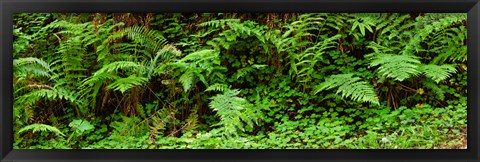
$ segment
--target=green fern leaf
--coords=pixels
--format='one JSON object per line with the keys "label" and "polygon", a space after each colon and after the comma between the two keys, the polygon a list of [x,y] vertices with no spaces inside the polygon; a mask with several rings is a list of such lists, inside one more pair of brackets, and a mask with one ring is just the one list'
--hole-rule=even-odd
{"label": "green fern leaf", "polygon": [[43,124],[32,124],[27,126],[26,126],[20,129],[19,132],[20,133],[26,132],[27,131],[31,131],[35,133],[36,132],[52,132],[56,134],[57,135],[66,136],[57,128],[49,125]]}
{"label": "green fern leaf", "polygon": [[195,81],[195,77],[196,75],[194,71],[193,70],[189,70],[187,71],[180,76],[179,81],[183,86],[185,92],[188,92],[191,88],[193,85]]}
{"label": "green fern leaf", "polygon": [[212,100],[209,104],[209,107],[213,109],[221,119],[221,121],[213,126],[222,126],[225,136],[229,137],[233,135],[237,136],[237,131],[240,130],[244,131],[244,126],[243,122],[247,123],[248,125],[252,125],[254,121],[258,119],[258,115],[255,110],[255,106],[243,98],[237,97],[237,95],[241,92],[237,89],[233,89],[235,90],[230,90],[223,93],[210,98]]}
{"label": "green fern leaf", "polygon": [[139,69],[140,69],[141,65],[137,63],[129,61],[117,61],[104,66],[93,74],[95,75],[101,73],[106,73],[106,72],[110,73],[112,72],[116,72],[120,69],[126,70]]}
{"label": "green fern leaf", "polygon": [[154,30],[150,30],[144,27],[138,26],[132,26],[134,27],[130,27],[123,29],[127,32],[127,37],[142,45],[144,47],[148,49],[149,53],[155,53],[161,50],[163,47],[167,42],[167,41],[158,31]]}
{"label": "green fern leaf", "polygon": [[186,62],[188,61],[191,61],[206,60],[218,57],[218,55],[219,53],[214,50],[203,50],[195,52],[189,54],[180,60]]}
{"label": "green fern leaf", "polygon": [[408,55],[381,54],[377,54],[375,55],[374,55],[373,59],[370,64],[370,66],[375,66],[380,65],[379,69],[378,67],[378,72],[382,77],[386,77],[396,79],[394,80],[402,81],[411,77],[417,75],[421,72],[418,69],[421,63],[416,56]]}
{"label": "green fern leaf", "polygon": [[369,83],[364,81],[360,81],[362,78],[356,77],[352,74],[338,74],[340,75],[335,75],[328,77],[325,81],[314,88],[314,95],[324,90],[330,90],[328,89],[338,88],[335,94],[341,94],[343,98],[345,97],[349,97],[355,101],[375,103],[375,104],[379,104],[379,100],[372,86],[367,84]]}
{"label": "green fern leaf", "polygon": [[128,90],[132,88],[137,86],[141,86],[147,83],[148,79],[144,77],[140,77],[131,75],[132,76],[130,76],[126,78],[121,78],[116,80],[112,83],[107,86],[106,88],[108,89],[112,89],[117,90],[123,93]]}
{"label": "green fern leaf", "polygon": [[436,82],[438,83],[441,81],[446,79],[451,76],[451,74],[456,72],[456,70],[454,66],[445,64],[443,65],[436,65],[430,64],[428,65],[424,65],[420,66],[420,71],[424,73],[426,76],[432,79]]}
{"label": "green fern leaf", "polygon": [[209,86],[205,91],[213,91],[226,92],[230,90],[231,86],[229,86],[225,84],[222,84],[216,83],[214,84]]}

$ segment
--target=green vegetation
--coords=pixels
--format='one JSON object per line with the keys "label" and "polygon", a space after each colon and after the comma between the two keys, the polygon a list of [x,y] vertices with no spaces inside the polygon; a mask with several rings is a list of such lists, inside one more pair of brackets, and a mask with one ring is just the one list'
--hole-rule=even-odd
{"label": "green vegetation", "polygon": [[24,14],[14,16],[14,81],[14,149],[181,149],[240,148],[357,149],[451,149],[466,148],[467,85],[466,14],[353,14],[241,13],[98,14],[54,14],[46,13]]}

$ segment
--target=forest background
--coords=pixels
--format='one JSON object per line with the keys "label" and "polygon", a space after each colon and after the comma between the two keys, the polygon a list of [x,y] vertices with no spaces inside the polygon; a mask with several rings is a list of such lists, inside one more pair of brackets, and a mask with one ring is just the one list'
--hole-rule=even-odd
{"label": "forest background", "polygon": [[161,148],[174,149],[197,148],[271,148],[370,149],[466,149],[467,72],[466,14],[413,13],[409,14],[381,13],[358,14],[336,13],[93,13],[84,14],[23,13],[14,15],[14,85],[14,149],[152,149]]}

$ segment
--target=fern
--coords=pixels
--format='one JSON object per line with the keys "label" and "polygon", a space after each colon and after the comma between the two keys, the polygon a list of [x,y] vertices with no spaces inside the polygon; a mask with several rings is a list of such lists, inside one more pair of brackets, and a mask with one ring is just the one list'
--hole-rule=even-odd
{"label": "fern", "polygon": [[33,133],[38,132],[51,132],[57,134],[55,135],[66,136],[57,128],[49,125],[43,124],[32,124],[27,126],[26,126],[22,128],[18,131],[18,133],[22,133],[28,131],[32,131]]}
{"label": "fern", "polygon": [[[439,15],[445,16],[440,22],[436,21],[431,25],[436,25],[434,28],[439,31],[429,35],[428,38],[432,38],[428,43],[429,47],[428,52],[436,53],[439,55],[433,59],[431,63],[436,64],[440,64],[446,61],[458,61],[465,62],[467,59],[467,48],[466,44],[467,32],[465,26],[453,27],[451,26],[456,24],[460,24],[466,21],[466,17],[465,14],[449,14],[445,15],[441,14]],[[427,16],[432,14],[428,14]]]}
{"label": "fern", "polygon": [[[49,64],[41,59],[35,58],[29,57],[31,58],[20,58],[14,60],[14,72],[17,77],[17,81],[15,85],[14,85],[16,89],[14,94],[16,95],[14,104],[18,107],[27,107],[45,99],[50,101],[61,100],[65,99],[65,100],[69,101],[72,105],[79,106],[84,102],[79,100],[74,91],[66,87],[62,87],[60,83],[64,80],[55,80],[54,76],[58,75]],[[43,83],[41,82],[35,83],[35,81],[30,80],[26,83],[21,84],[17,82],[23,79],[28,79],[25,75],[30,72],[36,77],[44,78],[53,81],[54,86],[50,86],[51,83],[47,82]]]}
{"label": "fern", "polygon": [[423,73],[427,77],[431,78],[438,83],[439,82],[449,77],[451,74],[456,72],[455,66],[449,65],[435,65],[431,64],[427,65],[421,64],[418,57],[415,56],[405,55],[381,54],[376,54],[369,66],[374,66],[381,65],[378,69],[378,73],[383,77],[393,78],[394,79],[400,81],[411,78]]}
{"label": "fern", "polygon": [[[100,69],[94,72],[92,76],[84,80],[82,85],[83,87],[88,86],[94,86],[95,88],[86,91],[82,91],[83,97],[91,93],[89,92],[94,92],[92,97],[96,97],[96,95],[102,84],[109,80],[114,82],[107,85],[107,89],[112,89],[120,91],[123,93],[129,89],[137,86],[142,85],[148,81],[148,79],[144,77],[140,76],[134,76],[135,73],[139,74],[145,66],[134,62],[128,61],[117,61],[104,66]],[[125,71],[129,77],[123,78],[116,74],[121,70]]]}
{"label": "fern", "polygon": [[143,52],[143,53],[151,57],[154,54],[161,50],[166,45],[167,41],[158,31],[154,30],[148,30],[147,28],[138,26],[132,26],[134,27],[129,27],[124,29],[128,38],[132,40],[136,43],[138,43],[143,47],[147,49]]}
{"label": "fern", "polygon": [[[14,66],[15,72],[17,76],[17,82],[24,78],[25,78],[26,73],[30,72],[35,75],[33,76],[42,77],[54,82],[36,83],[30,80],[28,83],[20,85],[16,84],[15,97],[15,104],[18,107],[26,107],[30,105],[34,105],[38,102],[44,100],[56,101],[59,100],[66,100],[70,102],[70,104],[74,106],[82,112],[86,112],[82,109],[79,109],[85,101],[81,100],[75,91],[76,90],[66,86],[62,86],[66,83],[66,79],[59,79],[55,77],[60,75],[52,70],[58,67],[52,67],[46,62],[40,59],[34,58],[21,58],[14,60]],[[52,87],[51,84],[55,84]]]}
{"label": "fern", "polygon": [[430,64],[428,65],[423,65],[419,68],[421,72],[423,72],[425,76],[426,76],[438,83],[441,81],[446,79],[451,76],[451,74],[456,72],[456,70],[454,66],[452,65],[446,65],[448,64],[440,65],[441,66],[437,65]]}
{"label": "fern", "polygon": [[[432,33],[436,33],[438,32],[443,33],[441,32],[447,28],[448,28],[454,24],[459,23],[466,20],[466,14],[449,14],[449,15],[438,19],[428,24],[420,24],[424,27],[420,29],[408,40],[410,40],[402,51],[402,54],[410,54],[414,52],[419,52],[419,49],[422,49],[420,43],[425,41]],[[439,38],[442,39],[446,39],[443,37]],[[427,14],[427,16],[429,15],[431,14]]]}
{"label": "fern", "polygon": [[[338,31],[339,31],[346,26],[350,24],[348,22],[347,24],[348,17],[349,19],[349,14],[345,13],[341,14],[342,13],[329,13],[321,16],[325,16],[325,22],[322,24],[324,28],[324,31],[328,31],[329,30],[328,26],[329,27]],[[348,27],[350,27],[349,25]]]}
{"label": "fern", "polygon": [[227,137],[236,136],[238,130],[245,131],[243,122],[246,122],[248,126],[253,126],[252,121],[256,120],[257,115],[255,113],[252,109],[256,109],[253,105],[246,100],[236,96],[241,92],[235,88],[234,90],[227,91],[222,94],[219,94],[215,96],[210,98],[211,102],[209,103],[209,107],[213,109],[221,119],[219,123],[218,123],[213,126],[222,126],[224,133]]}
{"label": "fern", "polygon": [[146,76],[147,79],[151,79],[152,75],[153,76],[161,74],[156,70],[159,69],[163,67],[168,63],[171,61],[175,60],[175,56],[180,57],[182,53],[182,52],[172,45],[165,45],[161,50],[157,52],[156,56],[148,62],[147,62],[145,66]]}
{"label": "fern", "polygon": [[[306,49],[301,53],[297,55],[295,54],[290,54],[290,57],[293,58],[295,63],[291,63],[291,69],[290,73],[292,76],[293,72],[298,78],[299,82],[310,82],[312,79],[312,74],[313,76],[316,72],[315,67],[316,66],[318,62],[322,61],[323,59],[322,55],[329,49],[334,48],[337,43],[335,41],[341,38],[343,36],[339,34],[332,37],[324,39],[323,41],[320,41],[311,47],[309,47]],[[301,69],[302,70],[297,70],[297,69]]]}
{"label": "fern", "polygon": [[[244,21],[242,22],[238,19],[225,19],[221,20],[214,20],[206,22],[198,25],[204,27],[210,27],[226,29],[217,35],[221,37],[216,37],[209,41],[207,41],[207,44],[212,46],[219,50],[221,46],[226,49],[229,49],[233,42],[240,38],[244,39],[250,37],[255,37],[261,42],[265,49],[266,48],[265,41],[264,33],[264,28],[253,21]],[[202,35],[198,35],[198,37],[203,37],[208,34],[212,33],[217,30],[210,30]]]}
{"label": "fern", "polygon": [[[286,25],[284,27],[286,31],[283,33],[280,31],[275,31],[267,32],[266,36],[267,40],[271,41],[276,48],[277,52],[282,57],[281,55],[286,54],[286,67],[290,67],[288,72],[291,78],[297,78],[297,81],[305,83],[310,82],[315,74],[315,66],[323,59],[322,55],[328,50],[335,48],[337,44],[337,40],[344,36],[341,34],[330,36],[328,34],[322,35],[314,35],[313,33],[317,32],[322,33],[322,26],[325,25],[325,14],[302,14],[297,21]],[[309,40],[311,41],[304,41]]]}
{"label": "fern", "polygon": [[95,72],[94,75],[108,72],[109,73],[116,72],[120,69],[129,71],[133,70],[138,69],[142,66],[141,65],[137,63],[129,61],[119,61],[111,63],[107,65],[106,65],[100,69]]}
{"label": "fern", "polygon": [[200,50],[202,51],[197,51],[189,54],[187,55],[179,61],[185,62],[192,61],[198,61],[209,60],[215,58],[217,58],[219,54],[217,51],[213,50]]}
{"label": "fern", "polygon": [[379,74],[383,77],[392,78],[399,81],[402,81],[417,75],[420,73],[419,68],[420,64],[421,64],[418,57],[410,55],[405,55],[383,54],[376,54],[372,57],[372,61],[370,62],[370,66],[376,66],[380,65],[377,70]]}
{"label": "fern", "polygon": [[336,94],[341,94],[342,98],[348,97],[353,98],[351,99],[355,101],[366,102],[374,103],[379,105],[379,100],[372,86],[367,84],[369,83],[364,81],[360,81],[362,78],[356,77],[352,74],[340,74],[338,75],[334,75],[329,77],[322,83],[315,87],[313,93],[316,94],[322,91],[337,88]]}
{"label": "fern", "polygon": [[128,90],[134,87],[144,85],[148,80],[148,79],[143,77],[139,77],[131,75],[132,76],[130,76],[126,78],[121,78],[116,80],[112,83],[107,86],[106,88],[108,89],[112,89],[117,90],[123,93]]}
{"label": "fern", "polygon": [[228,23],[239,23],[240,21],[240,19],[223,19],[219,20],[214,20],[205,22],[198,25],[199,26],[209,26],[217,28],[221,27],[222,29],[226,27]]}
{"label": "fern", "polygon": [[231,86],[229,86],[225,84],[222,84],[216,83],[214,84],[209,86],[205,91],[213,91],[226,92],[231,90]]}
{"label": "fern", "polygon": [[382,45],[390,46],[394,46],[393,42],[394,43],[399,43],[395,41],[397,40],[401,40],[404,35],[402,33],[409,28],[415,25],[414,23],[409,23],[411,22],[407,19],[411,16],[407,14],[400,14],[395,13],[391,14],[383,14],[380,18],[380,23],[376,26],[376,30],[380,31],[378,35],[379,38],[377,40],[392,40],[390,41],[382,41]]}
{"label": "fern", "polygon": [[42,89],[34,90],[23,95],[17,98],[17,102],[29,105],[32,105],[43,99],[47,99],[51,101],[60,100],[64,99],[70,102],[74,105],[80,106],[81,102],[82,101],[78,101],[77,98],[74,93],[70,91],[65,89],[65,88],[56,87],[53,89]]}
{"label": "fern", "polygon": [[189,116],[186,120],[186,124],[183,126],[182,133],[193,132],[197,129],[199,124],[198,123],[198,119],[197,110],[195,110],[191,112]]}
{"label": "fern", "polygon": [[82,86],[88,86],[86,85],[92,86],[97,83],[103,83],[107,81],[108,80],[114,80],[119,79],[121,78],[113,74],[109,73],[95,73],[94,75],[88,78],[84,81]]}
{"label": "fern", "polygon": [[45,77],[49,78],[52,76],[52,72],[53,72],[49,64],[45,61],[44,60],[32,57],[27,57],[29,58],[24,58],[14,59],[13,63],[14,71],[15,75],[25,77],[27,73],[30,73],[37,77]]}
{"label": "fern", "polygon": [[179,81],[183,86],[185,92],[188,92],[194,84],[194,83],[196,80],[195,76],[201,76],[198,71],[194,70],[188,70],[182,74],[179,79]]}
{"label": "fern", "polygon": [[183,58],[174,63],[170,63],[160,69],[157,69],[157,71],[165,71],[166,69],[170,69],[175,70],[180,72],[179,81],[183,86],[185,92],[189,92],[194,85],[199,81],[203,82],[206,86],[210,85],[207,79],[210,75],[216,71],[223,69],[219,67],[220,61],[219,56],[219,52],[215,50],[202,50],[191,53],[187,55]]}
{"label": "fern", "polygon": [[125,116],[121,115],[121,121],[115,121],[110,124],[110,125],[113,129],[113,134],[117,134],[121,136],[131,136],[138,137],[146,134],[143,133],[146,131],[147,127],[142,121],[139,117],[134,116],[130,117]]}
{"label": "fern", "polygon": [[150,118],[148,123],[149,125],[149,129],[152,135],[157,136],[159,136],[164,135],[164,131],[168,129],[170,128],[168,127],[174,127],[174,123],[176,119],[175,116],[176,111],[168,108],[163,108],[158,111]]}

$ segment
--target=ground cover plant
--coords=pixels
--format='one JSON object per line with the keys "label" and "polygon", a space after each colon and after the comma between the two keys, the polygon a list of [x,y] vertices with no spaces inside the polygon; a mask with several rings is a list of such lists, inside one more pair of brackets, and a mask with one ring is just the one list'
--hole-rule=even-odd
{"label": "ground cover plant", "polygon": [[465,149],[467,121],[467,53],[466,14],[428,13],[397,14],[393,13],[348,14],[344,13],[109,13],[68,14],[45,13],[21,13],[14,16],[13,86],[14,90],[14,149],[270,149]]}

